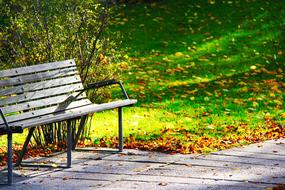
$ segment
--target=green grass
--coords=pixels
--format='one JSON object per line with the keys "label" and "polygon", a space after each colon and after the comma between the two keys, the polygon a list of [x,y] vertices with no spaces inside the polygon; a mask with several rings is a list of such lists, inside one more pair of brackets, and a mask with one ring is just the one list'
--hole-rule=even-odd
{"label": "green grass", "polygon": [[[14,143],[19,145],[23,144],[23,143],[25,140],[25,135],[20,134],[17,134],[13,135],[13,141]],[[2,135],[1,137],[0,135],[0,148],[2,147],[3,149],[4,145],[6,148],[7,144],[7,137],[6,135]]]}
{"label": "green grass", "polygon": [[[125,115],[126,129],[127,136],[131,134],[148,143],[151,136],[167,140],[168,136],[160,131],[166,128],[178,129],[182,128],[192,132],[195,138],[202,136],[209,136],[217,139],[238,134],[238,132],[223,130],[229,126],[237,126],[246,125],[248,129],[254,130],[258,129],[262,133],[267,130],[265,120],[269,118],[276,122],[284,125],[284,100],[285,96],[284,83],[285,64],[284,59],[284,49],[285,7],[283,3],[276,1],[218,1],[212,4],[207,1],[202,2],[194,1],[190,2],[185,0],[177,1],[166,0],[151,4],[134,4],[119,7],[113,22],[112,31],[121,33],[123,37],[123,44],[121,48],[125,53],[125,60],[118,64],[122,69],[123,79],[132,98],[138,99],[137,107],[126,111]],[[107,113],[97,114],[94,118],[95,133],[92,134],[94,138],[116,135],[116,119]],[[111,118],[115,121],[109,124],[104,123]]]}

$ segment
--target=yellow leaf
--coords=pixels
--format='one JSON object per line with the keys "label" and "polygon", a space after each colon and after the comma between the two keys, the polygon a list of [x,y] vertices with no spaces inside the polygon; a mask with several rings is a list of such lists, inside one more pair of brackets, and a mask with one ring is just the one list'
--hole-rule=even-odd
{"label": "yellow leaf", "polygon": [[180,57],[184,55],[184,54],[180,52],[176,52],[175,55],[176,57]]}
{"label": "yellow leaf", "polygon": [[210,129],[214,129],[215,127],[215,126],[211,124],[212,125],[208,125],[207,128]]}
{"label": "yellow leaf", "polygon": [[264,117],[266,119],[270,119],[271,117],[270,113],[266,113]]}
{"label": "yellow leaf", "polygon": [[249,68],[252,70],[256,70],[258,68],[254,65],[253,65]]}
{"label": "yellow leaf", "polygon": [[209,0],[208,2],[211,4],[215,4],[215,0]]}
{"label": "yellow leaf", "polygon": [[269,96],[271,97],[275,97],[275,94],[274,93],[270,93]]}
{"label": "yellow leaf", "polygon": [[204,92],[209,96],[213,96],[213,94],[207,91]]}
{"label": "yellow leaf", "polygon": [[197,92],[198,90],[199,89],[195,89],[191,91],[189,90],[186,91],[187,94],[193,94]]}
{"label": "yellow leaf", "polygon": [[279,100],[274,100],[272,101],[278,105],[282,105],[283,103]]}
{"label": "yellow leaf", "polygon": [[168,59],[168,57],[164,57],[162,60],[166,62],[170,62],[171,60]]}
{"label": "yellow leaf", "polygon": [[[193,119],[189,117],[185,117],[185,121],[190,122],[194,121],[193,120]],[[192,97],[191,96],[191,98],[192,98]]]}
{"label": "yellow leaf", "polygon": [[254,100],[253,105],[253,107],[257,107],[259,105],[257,101],[256,103]]}
{"label": "yellow leaf", "polygon": [[57,166],[59,165],[55,164],[50,165],[54,168],[59,167]]}
{"label": "yellow leaf", "polygon": [[129,59],[129,56],[127,54],[123,56],[125,59]]}
{"label": "yellow leaf", "polygon": [[204,101],[209,101],[210,100],[209,97],[204,97]]}

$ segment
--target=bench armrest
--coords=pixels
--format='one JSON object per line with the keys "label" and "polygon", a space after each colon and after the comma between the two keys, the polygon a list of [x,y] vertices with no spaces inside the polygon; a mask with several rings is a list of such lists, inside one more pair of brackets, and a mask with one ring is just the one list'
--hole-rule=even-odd
{"label": "bench armrest", "polygon": [[101,81],[97,82],[88,84],[87,85],[84,90],[90,90],[88,89],[98,88],[111,85],[118,84],[120,87],[125,98],[128,99],[129,99],[129,98],[121,82],[114,79],[109,80]]}
{"label": "bench armrest", "polygon": [[98,88],[110,85],[116,84],[118,83],[115,79],[111,79],[111,80],[100,81],[98,82],[87,84],[88,85],[84,88],[87,89],[94,88]]}

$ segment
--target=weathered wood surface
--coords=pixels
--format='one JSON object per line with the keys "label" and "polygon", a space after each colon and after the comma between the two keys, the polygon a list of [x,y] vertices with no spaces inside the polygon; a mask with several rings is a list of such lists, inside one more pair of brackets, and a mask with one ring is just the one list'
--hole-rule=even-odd
{"label": "weathered wood surface", "polygon": [[[70,84],[72,85],[67,85],[54,88],[50,88],[37,91],[33,92],[30,92],[23,94],[15,96],[11,96],[4,99],[0,99],[0,105],[6,105],[16,103],[26,102],[37,99],[47,98],[53,96],[64,94],[71,92],[78,91],[83,89],[83,87],[81,83],[80,83],[76,85]],[[41,101],[40,99],[39,101]]]}
{"label": "weathered wood surface", "polygon": [[68,76],[64,78],[64,80],[61,78],[54,79],[37,82],[29,84],[17,85],[16,87],[12,87],[1,89],[0,90],[0,96],[5,96],[13,94],[18,94],[26,92],[34,91],[43,89],[48,88],[65,85],[68,84],[76,83],[80,83],[81,81],[80,77],[78,76]]}
{"label": "weathered wood surface", "polygon": [[1,80],[0,83],[0,87],[18,85],[33,82],[34,82],[47,79],[51,79],[55,78],[68,76],[77,74],[78,73],[75,66],[70,68],[66,68],[58,70],[54,70],[45,72],[37,73],[26,75],[19,76],[7,79]]}
{"label": "weathered wood surface", "polygon": [[79,100],[84,98],[87,97],[83,94],[78,95],[78,92],[74,92],[76,93],[60,95],[52,97],[48,97],[44,99],[32,101],[16,104],[4,107],[1,108],[4,114],[6,114],[11,112],[15,112],[32,109],[36,108],[50,105],[57,104],[64,102],[71,97],[74,97],[74,100]]}
{"label": "weathered wood surface", "polygon": [[[92,113],[98,112],[111,109],[120,107],[124,107],[136,103],[136,100],[121,100],[107,103],[99,104],[90,104],[90,101],[86,99],[82,100],[76,101],[66,105],[64,103],[62,107],[59,105],[41,109],[34,111],[23,113],[19,115],[7,117],[7,120],[12,122],[9,122],[10,126],[21,126],[23,129],[26,128],[56,122],[78,117]],[[3,121],[0,118],[0,127],[4,127]],[[1,124],[2,121],[2,126]]]}
{"label": "weathered wood surface", "polygon": [[45,71],[50,70],[65,68],[75,66],[75,64],[74,60],[64,60],[66,61],[61,61],[50,63],[36,65],[17,68],[6,70],[1,70],[0,73],[0,78],[16,76],[28,74],[32,73]]}
{"label": "weathered wood surface", "polygon": [[[21,168],[21,170],[16,170],[16,184],[11,187],[2,187],[6,190],[15,189],[100,189],[104,190],[115,189],[180,189],[232,189],[236,190],[251,189],[264,189],[276,186],[279,184],[285,184],[285,175],[283,154],[285,151],[285,138],[278,141],[268,141],[264,143],[250,145],[244,148],[235,148],[231,150],[226,150],[208,155],[171,155],[154,152],[141,151],[135,150],[125,150],[123,154],[112,153],[107,151],[99,152],[90,152],[82,151],[73,153],[73,167],[69,169],[49,168],[35,170],[31,168]],[[56,156],[47,158],[39,158],[37,161],[46,163],[48,161],[52,163],[56,163],[65,162],[65,154],[61,154]]]}
{"label": "weathered wood surface", "polygon": [[[22,113],[17,115],[13,115],[6,117],[7,122],[11,125],[13,125],[13,122],[22,123],[22,120],[24,124],[24,120],[29,120],[29,122],[35,118],[40,118],[41,116],[46,115],[63,115],[68,112],[65,111],[67,110],[71,110],[75,108],[79,108],[84,106],[92,104],[88,99],[82,99],[84,100],[74,101],[70,102],[66,104],[63,103],[62,106],[58,105],[54,106],[51,106],[47,108],[44,108],[33,111],[25,112]],[[0,125],[4,123],[3,122],[0,118]],[[37,121],[36,119],[34,120]]]}

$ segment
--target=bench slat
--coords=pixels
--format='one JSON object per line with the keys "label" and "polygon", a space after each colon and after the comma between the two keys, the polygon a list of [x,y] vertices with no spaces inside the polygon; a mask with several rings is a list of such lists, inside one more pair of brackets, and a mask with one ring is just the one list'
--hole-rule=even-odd
{"label": "bench slat", "polygon": [[75,64],[74,60],[71,59],[71,60],[60,61],[56,62],[42,64],[30,66],[22,67],[6,70],[4,70],[0,71],[0,78],[5,77],[17,76],[20,75],[43,71],[56,69],[69,67],[71,66],[75,66]]}
{"label": "bench slat", "polygon": [[[82,99],[84,100],[75,101],[71,102],[71,103],[59,105],[53,106],[46,108],[36,110],[22,113],[21,114],[13,115],[6,117],[7,122],[9,123],[17,121],[26,120],[32,118],[39,117],[39,119],[42,115],[46,115],[52,113],[53,113],[55,116],[57,112],[61,112],[66,110],[92,104],[88,99]],[[1,117],[0,120],[0,125],[4,125],[4,122]]]}
{"label": "bench slat", "polygon": [[[41,98],[46,98],[52,96],[69,93],[69,92],[78,91],[83,89],[83,87],[82,83],[76,83],[78,84],[74,84],[63,86],[52,88],[41,90],[33,92],[27,92],[27,93],[15,96],[11,96],[3,99],[0,99],[0,106],[16,103],[24,102],[25,101],[29,101]],[[39,101],[41,101],[40,99]]]}
{"label": "bench slat", "polygon": [[87,97],[85,93],[80,94],[77,98],[78,92],[76,92],[71,94],[66,94],[52,97],[48,97],[43,99],[26,102],[13,105],[4,107],[1,108],[3,113],[6,114],[13,112],[18,112],[20,111],[33,109],[42,107],[47,106],[58,104],[62,102],[67,100],[70,97],[76,97],[75,101],[76,100],[79,100]]}
{"label": "bench slat", "polygon": [[47,88],[69,84],[80,82],[82,81],[78,75],[76,76],[69,76],[64,78],[60,78],[44,81],[28,84],[18,85],[20,86],[14,86],[9,88],[3,89],[0,90],[0,96],[5,96],[13,94],[17,94],[25,92],[33,91],[42,89]]}
{"label": "bench slat", "polygon": [[[76,108],[68,110],[54,114],[53,113],[39,117],[29,119],[22,121],[10,123],[11,126],[22,126],[23,129],[35,126],[62,121],[78,117],[92,113],[111,109],[121,107],[132,105],[136,103],[138,101],[134,100],[126,99],[128,100],[123,100],[111,102],[110,103],[98,104],[94,104]],[[2,124],[0,127],[4,127]]]}
{"label": "bench slat", "polygon": [[43,72],[20,76],[3,80],[0,80],[0,87],[9,86],[18,85],[31,82],[34,82],[46,79],[50,79],[67,76],[72,75],[74,75],[78,73],[75,66],[70,68],[66,68],[57,70]]}

